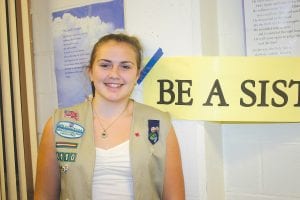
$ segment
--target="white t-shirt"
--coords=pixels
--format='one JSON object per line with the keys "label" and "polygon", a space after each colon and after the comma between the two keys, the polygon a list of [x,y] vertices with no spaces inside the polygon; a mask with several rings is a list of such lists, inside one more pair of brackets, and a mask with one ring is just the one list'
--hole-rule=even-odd
{"label": "white t-shirt", "polygon": [[96,157],[94,173],[93,182],[93,188],[92,190],[93,200],[134,200],[133,187],[133,181],[132,174],[130,166],[129,145],[129,140],[127,141],[107,150],[104,149],[96,148]]}

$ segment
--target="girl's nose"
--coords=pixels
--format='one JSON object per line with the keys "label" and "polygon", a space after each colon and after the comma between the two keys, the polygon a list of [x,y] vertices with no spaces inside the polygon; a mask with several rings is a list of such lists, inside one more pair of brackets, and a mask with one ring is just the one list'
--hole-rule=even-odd
{"label": "girl's nose", "polygon": [[113,66],[112,68],[111,68],[109,76],[112,77],[118,77],[119,75],[119,70],[118,66],[114,65]]}

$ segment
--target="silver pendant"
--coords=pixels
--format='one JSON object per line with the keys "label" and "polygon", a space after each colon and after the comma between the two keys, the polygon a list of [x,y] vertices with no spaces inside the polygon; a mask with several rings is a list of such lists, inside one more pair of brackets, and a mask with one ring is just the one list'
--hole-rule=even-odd
{"label": "silver pendant", "polygon": [[106,131],[104,131],[101,133],[101,137],[104,139],[108,138],[107,137],[107,135]]}

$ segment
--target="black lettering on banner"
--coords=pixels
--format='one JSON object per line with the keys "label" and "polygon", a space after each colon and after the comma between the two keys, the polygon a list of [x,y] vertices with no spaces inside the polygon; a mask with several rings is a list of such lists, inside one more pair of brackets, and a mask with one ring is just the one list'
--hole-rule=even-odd
{"label": "black lettering on banner", "polygon": [[225,99],[220,83],[218,79],[216,79],[212,88],[208,97],[206,101],[203,105],[204,106],[213,106],[213,104],[211,102],[213,96],[218,96],[220,101],[221,102],[217,105],[220,106],[229,106],[228,102],[227,104],[225,100]]}
{"label": "black lettering on banner", "polygon": [[[272,90],[267,90],[268,83],[271,81],[267,80],[259,80],[260,92],[260,102],[256,105],[259,107],[269,107],[268,101],[270,98],[270,102],[273,107],[283,107],[287,105],[289,100],[288,94],[285,90],[285,89],[290,88],[295,85],[299,86],[298,87],[298,95],[297,103],[293,105],[296,107],[300,107],[300,81],[296,81],[292,80],[289,83],[285,80],[280,79],[275,81],[271,84]],[[242,82],[241,87],[242,92],[250,98],[250,101],[246,102],[245,98],[240,98],[240,105],[244,107],[250,107],[255,105],[257,100],[257,97],[255,93],[255,92],[251,90],[256,88],[256,82],[253,80],[246,80]],[[269,92],[273,92],[272,95],[276,94],[279,98],[272,97],[268,98]]]}
{"label": "black lettering on banner", "polygon": [[296,85],[294,84],[298,85],[298,99],[296,104],[293,105],[296,107],[300,107],[300,81],[297,81],[291,80],[289,84],[289,88],[290,88],[294,85]]}
{"label": "black lettering on banner", "polygon": [[[159,104],[170,104],[174,102],[175,98],[175,94],[173,90],[174,86],[173,82],[169,80],[165,79],[161,80],[157,80],[158,83],[159,81],[159,86],[160,96],[159,94],[160,100],[156,103]],[[169,98],[170,99],[166,100],[164,95],[165,93],[169,94]],[[166,90],[165,83],[168,87]]]}
{"label": "black lettering on banner", "polygon": [[188,102],[184,102],[183,99],[183,93],[186,93],[188,96],[189,97],[191,96],[190,89],[192,88],[188,87],[188,89],[187,90],[183,90],[183,85],[184,83],[188,84],[188,86],[192,86],[192,80],[175,80],[178,84],[178,101],[174,104],[179,105],[192,105],[193,103],[193,98],[190,98]]}
{"label": "black lettering on banner", "polygon": [[[286,90],[289,88],[295,88],[297,91],[297,98],[295,104],[292,105],[300,108],[300,81],[291,80],[288,82],[287,80],[279,79],[272,82],[269,80],[257,80],[247,79],[242,82],[240,87],[244,97],[240,97],[240,106],[245,107],[251,107],[256,105],[258,107],[269,107],[270,105],[274,107],[283,107],[287,105],[289,101],[289,97]],[[193,105],[194,99],[191,92],[192,86],[192,80],[176,80],[174,81],[166,79],[156,80],[159,84],[159,101],[155,102],[158,104],[166,104],[166,105],[174,103],[176,105]],[[219,100],[218,106],[230,106],[226,101],[220,82],[217,78],[214,82],[207,99],[202,105],[205,106],[213,106],[213,98],[218,98]],[[177,86],[177,91],[176,91],[175,86]],[[63,156],[62,154],[57,156]],[[65,159],[64,157],[59,159]]]}
{"label": "black lettering on banner", "polygon": [[[170,80],[164,79],[162,80],[157,80],[157,81],[159,84],[159,102],[158,100],[157,104],[171,104],[175,102],[175,104],[176,105],[192,105],[193,103],[193,98],[191,98],[191,92],[192,80],[175,80],[176,84],[177,84],[178,90],[177,92],[178,96],[177,102],[174,101],[176,100],[176,94],[174,91],[174,83]],[[190,98],[186,101],[183,100],[183,95],[185,94]],[[185,89],[184,90],[184,86],[185,86],[188,85],[187,87],[189,88]],[[166,96],[167,94],[168,98]]]}
{"label": "black lettering on banner", "polygon": [[259,83],[261,83],[261,102],[258,104],[256,105],[259,107],[266,107],[270,106],[266,103],[266,97],[267,83],[271,82],[268,80],[260,80]]}
{"label": "black lettering on banner", "polygon": [[275,98],[272,98],[271,102],[272,104],[272,106],[277,107],[282,107],[286,105],[288,101],[288,95],[283,91],[285,90],[280,89],[278,85],[278,84],[282,84],[286,89],[287,85],[287,82],[284,80],[278,80],[273,83],[272,88],[275,94],[276,94],[282,98],[283,102],[281,103],[277,103],[275,100]]}
{"label": "black lettering on banner", "polygon": [[255,93],[245,86],[247,85],[245,84],[249,84],[248,83],[254,88],[255,88],[255,81],[253,80],[247,80],[243,81],[241,85],[241,89],[243,92],[245,94],[250,97],[250,102],[248,103],[245,102],[243,98],[240,98],[240,105],[244,107],[249,107],[253,106],[256,102],[256,97]]}

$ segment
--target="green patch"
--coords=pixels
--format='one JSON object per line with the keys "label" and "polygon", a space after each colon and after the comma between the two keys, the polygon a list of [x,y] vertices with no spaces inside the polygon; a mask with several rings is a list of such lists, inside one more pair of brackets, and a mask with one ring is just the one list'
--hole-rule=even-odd
{"label": "green patch", "polygon": [[65,152],[56,152],[57,160],[65,162],[74,162],[76,161],[77,153]]}

